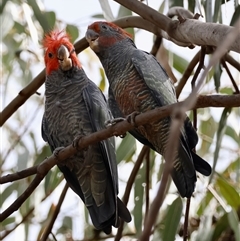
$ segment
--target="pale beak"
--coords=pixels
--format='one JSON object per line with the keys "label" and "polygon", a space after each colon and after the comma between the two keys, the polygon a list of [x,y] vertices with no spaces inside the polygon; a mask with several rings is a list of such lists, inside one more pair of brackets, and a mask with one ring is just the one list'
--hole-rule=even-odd
{"label": "pale beak", "polygon": [[72,67],[72,61],[70,57],[70,53],[66,46],[63,45],[62,44],[58,50],[58,55],[57,57],[62,70],[65,71],[67,71],[71,69]]}
{"label": "pale beak", "polygon": [[99,34],[94,31],[95,30],[89,29],[88,29],[85,35],[86,40],[88,41],[89,45],[93,51],[94,50],[96,52],[98,52],[98,44]]}

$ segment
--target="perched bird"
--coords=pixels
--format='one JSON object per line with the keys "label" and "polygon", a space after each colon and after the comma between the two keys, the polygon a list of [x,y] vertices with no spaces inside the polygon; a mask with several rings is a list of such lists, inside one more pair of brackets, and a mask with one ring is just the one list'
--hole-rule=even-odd
{"label": "perched bird", "polygon": [[[67,34],[62,31],[54,31],[46,35],[43,42],[45,50],[46,79],[45,83],[46,89],[45,111],[43,116],[42,125],[42,137],[49,144],[52,151],[71,144],[75,138],[87,135],[104,128],[105,121],[112,117],[109,110],[104,96],[98,87],[89,79],[83,70]],[[75,155],[60,163],[58,166],[72,190],[83,200],[90,214],[94,227],[99,230],[103,230],[108,235],[111,231],[112,226],[118,227],[120,218],[127,222],[131,222],[131,217],[129,211],[117,196],[118,192],[118,179],[114,137],[95,144],[91,145],[85,150],[79,150]]]}
{"label": "perched bird", "polygon": [[[125,117],[135,112],[145,112],[155,108],[168,105],[177,102],[175,90],[166,72],[158,62],[155,57],[148,53],[141,50],[137,49],[130,35],[124,30],[112,23],[104,22],[95,22],[89,26],[85,36],[91,48],[99,58],[102,64],[109,82],[109,105],[114,117]],[[172,178],[179,192],[182,197],[190,197],[194,191],[196,179],[196,170],[205,175],[210,175],[211,171],[210,165],[200,157],[192,151],[198,141],[198,137],[188,117],[186,117],[179,140],[179,146],[173,163]],[[165,157],[166,146],[171,123],[171,117],[159,120],[134,129],[131,134],[144,144],[149,146]]]}

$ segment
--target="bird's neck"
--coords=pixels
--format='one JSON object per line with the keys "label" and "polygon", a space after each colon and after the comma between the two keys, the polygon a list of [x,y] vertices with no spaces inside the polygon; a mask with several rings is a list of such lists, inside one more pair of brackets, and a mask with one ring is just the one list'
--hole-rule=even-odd
{"label": "bird's neck", "polygon": [[131,54],[136,48],[135,44],[134,43],[131,39],[127,38],[126,38],[109,47],[104,51],[98,54],[98,56],[104,68],[106,74],[108,78],[110,84],[117,76],[121,74],[121,71],[124,71],[129,63],[131,62],[132,54]]}
{"label": "bird's neck", "polygon": [[68,88],[70,86],[74,86],[81,85],[84,87],[86,84],[88,80],[88,79],[83,69],[78,67],[75,67],[68,71],[63,71],[59,69],[55,71],[52,71],[46,78],[45,84],[46,92],[46,96],[48,92],[49,93],[58,93],[60,90],[60,92],[64,89]]}

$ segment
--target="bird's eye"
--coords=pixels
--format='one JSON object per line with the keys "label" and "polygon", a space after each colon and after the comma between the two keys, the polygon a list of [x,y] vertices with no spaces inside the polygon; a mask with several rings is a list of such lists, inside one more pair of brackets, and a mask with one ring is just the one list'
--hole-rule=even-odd
{"label": "bird's eye", "polygon": [[49,59],[50,58],[54,57],[53,56],[53,55],[50,51],[48,54]]}
{"label": "bird's eye", "polygon": [[106,29],[108,28],[104,25],[102,25],[103,30],[104,29]]}

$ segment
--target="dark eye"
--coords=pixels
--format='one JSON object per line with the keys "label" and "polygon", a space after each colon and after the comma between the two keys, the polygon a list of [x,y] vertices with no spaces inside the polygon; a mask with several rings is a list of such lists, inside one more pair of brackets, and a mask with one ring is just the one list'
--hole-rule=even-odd
{"label": "dark eye", "polygon": [[53,55],[50,51],[48,54],[49,59],[50,58],[54,57],[53,56]]}
{"label": "dark eye", "polygon": [[102,29],[106,29],[105,30],[108,28],[104,25],[102,25]]}

